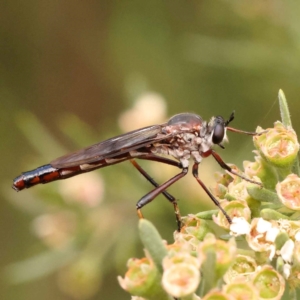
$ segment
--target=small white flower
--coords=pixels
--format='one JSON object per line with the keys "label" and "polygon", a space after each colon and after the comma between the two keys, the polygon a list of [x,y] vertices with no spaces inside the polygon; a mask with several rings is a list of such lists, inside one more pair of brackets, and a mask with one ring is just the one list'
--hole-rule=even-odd
{"label": "small white flower", "polygon": [[273,225],[269,222],[264,220],[265,219],[260,218],[257,223],[256,228],[257,232],[262,233],[264,233],[268,231],[272,226]]}
{"label": "small white flower", "polygon": [[230,226],[230,234],[235,236],[245,234],[249,234],[250,232],[250,224],[244,219],[246,218],[240,217],[234,217]]}
{"label": "small white flower", "polygon": [[267,232],[265,237],[266,241],[273,242],[274,242],[276,238],[279,233],[280,232],[278,228],[274,227],[271,227]]}
{"label": "small white flower", "polygon": [[297,231],[296,235],[295,233],[295,239],[296,241],[300,241],[300,231]]}
{"label": "small white flower", "polygon": [[270,245],[270,250],[269,259],[272,260],[274,258],[276,251],[275,245]]}
{"label": "small white flower", "polygon": [[292,261],[292,257],[295,244],[294,243],[290,238],[289,240],[285,242],[285,243],[282,247],[280,251],[282,258],[285,262],[290,262]]}
{"label": "small white flower", "polygon": [[284,264],[283,269],[283,274],[286,280],[287,279],[288,279],[290,275],[291,271],[291,265],[289,264]]}

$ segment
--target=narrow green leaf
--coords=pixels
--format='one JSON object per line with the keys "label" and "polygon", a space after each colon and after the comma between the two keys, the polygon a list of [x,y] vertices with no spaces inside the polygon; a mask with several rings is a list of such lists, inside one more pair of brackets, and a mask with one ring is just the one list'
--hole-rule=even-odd
{"label": "narrow green leaf", "polygon": [[277,250],[280,250],[285,243],[289,240],[289,237],[287,233],[285,232],[280,232],[277,236],[275,240],[275,245]]}
{"label": "narrow green leaf", "polygon": [[152,223],[147,220],[143,219],[142,218],[139,222],[139,232],[141,240],[144,246],[150,255],[154,263],[158,269],[161,274],[163,272],[162,263],[163,258],[167,255],[167,250],[162,240],[162,239],[157,230]]}
{"label": "narrow green leaf", "polygon": [[300,212],[299,211],[295,211],[297,212],[293,212],[295,213],[291,215],[290,218],[291,220],[295,220],[299,221],[300,219]]}
{"label": "narrow green leaf", "polygon": [[220,210],[207,210],[209,211],[205,211],[197,213],[196,216],[197,217],[201,219],[208,220],[212,220],[212,216],[215,215],[217,215],[219,211]]}
{"label": "narrow green leaf", "polygon": [[282,122],[284,126],[288,127],[292,127],[292,124],[288,107],[286,98],[284,93],[280,88],[278,95],[279,101],[279,105],[281,117]]}
{"label": "narrow green leaf", "polygon": [[279,212],[272,209],[263,209],[260,214],[263,219],[268,220],[277,220],[284,219],[288,220],[291,219],[287,216],[283,214],[279,213]]}
{"label": "narrow green leaf", "polygon": [[262,188],[252,185],[254,186],[251,186],[247,187],[247,191],[250,196],[254,199],[263,202],[269,202],[274,204],[278,204],[281,203],[276,193],[271,191],[264,188]]}
{"label": "narrow green leaf", "polygon": [[216,273],[216,254],[217,253],[212,250],[206,252],[206,258],[202,265],[201,269],[203,277],[203,284],[202,288],[203,294],[204,295],[216,285],[217,278]]}
{"label": "narrow green leaf", "polygon": [[[278,95],[279,101],[279,105],[282,123],[287,127],[292,127],[292,124],[287,102],[284,92],[280,89]],[[298,159],[298,155],[292,167],[292,172],[300,176],[299,157]]]}

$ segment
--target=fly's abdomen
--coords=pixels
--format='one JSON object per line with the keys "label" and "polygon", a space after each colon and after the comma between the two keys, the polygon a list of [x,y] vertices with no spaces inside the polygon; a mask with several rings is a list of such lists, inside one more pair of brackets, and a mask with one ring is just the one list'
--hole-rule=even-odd
{"label": "fly's abdomen", "polygon": [[30,171],[22,173],[20,176],[16,177],[13,181],[13,190],[19,191],[33,186],[41,183],[43,184],[51,182],[56,180],[69,178],[70,177],[104,167],[115,164],[134,157],[131,153],[123,153],[113,158],[107,158],[91,163],[85,163],[80,165],[74,166],[59,167],[55,167],[50,164],[42,166]]}
{"label": "fly's abdomen", "polygon": [[62,178],[61,173],[58,169],[53,167],[49,164],[27,172],[22,173],[22,174],[14,179],[12,188],[17,191],[23,190],[23,189],[32,187],[33,186],[41,183],[45,183],[53,181]]}

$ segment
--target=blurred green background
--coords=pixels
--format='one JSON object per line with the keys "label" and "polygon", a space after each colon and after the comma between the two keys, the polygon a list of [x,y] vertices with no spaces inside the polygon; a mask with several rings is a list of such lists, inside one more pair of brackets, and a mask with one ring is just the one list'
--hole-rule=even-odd
{"label": "blurred green background", "polygon": [[[0,253],[1,275],[0,299],[129,299],[129,295],[122,291],[115,276],[124,274],[128,257],[143,255],[137,236],[135,202],[152,188],[133,168],[128,162],[81,176],[73,182],[55,183],[16,193],[10,188],[12,179],[23,171],[45,164],[58,156],[134,128],[162,122],[175,113],[188,111],[197,113],[207,120],[214,115],[223,115],[226,119],[234,109],[237,116],[231,126],[250,131],[255,130],[256,126],[269,127],[279,118],[277,95],[279,88],[283,89],[289,102],[294,128],[300,128],[299,110],[300,48],[300,3],[296,1],[242,1],[238,0],[184,1],[20,1],[11,0],[0,2],[0,32],[1,198],[0,222],[1,242]],[[178,198],[182,214],[195,213],[205,208],[213,207],[191,175],[168,190]],[[143,210],[146,217],[155,223],[166,240],[171,241],[176,226],[172,206],[159,196],[152,204]],[[218,150],[226,162],[236,163],[242,169],[242,160],[253,158],[251,138],[229,132],[230,144],[226,145],[226,150]],[[143,166],[160,182],[179,172],[156,163],[141,162]],[[199,173],[208,186],[213,186],[213,174],[221,168],[209,157],[204,161]],[[137,121],[134,116],[139,116],[141,120]]]}

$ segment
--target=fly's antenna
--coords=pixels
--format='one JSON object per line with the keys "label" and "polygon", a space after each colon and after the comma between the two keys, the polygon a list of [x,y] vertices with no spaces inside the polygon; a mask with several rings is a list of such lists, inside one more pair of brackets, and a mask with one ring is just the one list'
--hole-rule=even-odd
{"label": "fly's antenna", "polygon": [[259,133],[255,132],[250,132],[234,128],[230,127],[228,127],[228,125],[234,118],[235,111],[233,111],[230,116],[228,120],[226,121],[225,122],[225,126],[227,129],[228,130],[232,132],[240,133],[253,136],[260,135],[266,132],[267,131],[263,131]]}
{"label": "fly's antenna", "polygon": [[230,116],[228,120],[225,122],[225,127],[227,127],[229,123],[233,121],[234,117],[235,111],[233,111]]}

